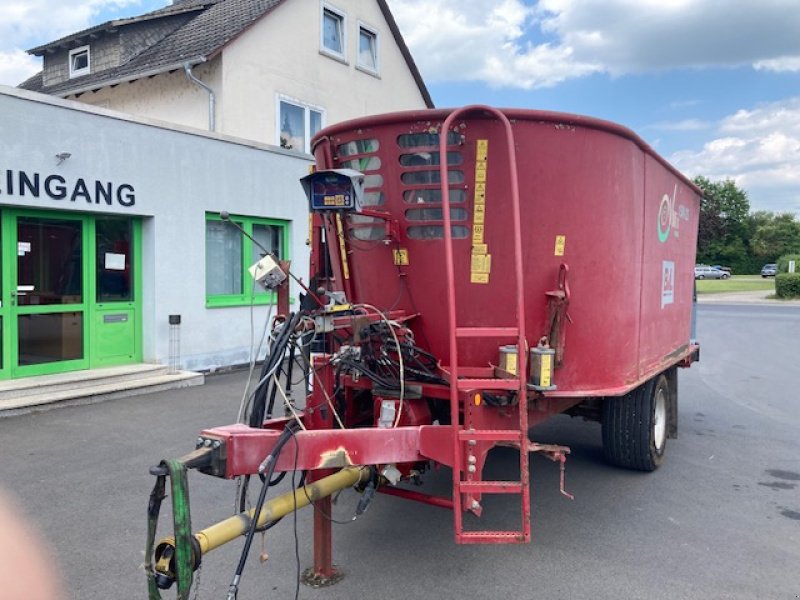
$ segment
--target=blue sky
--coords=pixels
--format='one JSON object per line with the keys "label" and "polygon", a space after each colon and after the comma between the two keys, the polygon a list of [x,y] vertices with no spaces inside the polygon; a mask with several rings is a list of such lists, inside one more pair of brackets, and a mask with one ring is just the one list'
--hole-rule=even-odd
{"label": "blue sky", "polygon": [[[713,179],[733,178],[748,193],[752,209],[800,214],[800,2],[793,0],[387,0],[438,107],[476,103],[571,112],[608,119],[630,127],[687,175],[701,174]],[[38,70],[39,64],[23,50],[106,20],[138,14],[164,6],[168,0],[0,0],[0,84],[15,85]]]}

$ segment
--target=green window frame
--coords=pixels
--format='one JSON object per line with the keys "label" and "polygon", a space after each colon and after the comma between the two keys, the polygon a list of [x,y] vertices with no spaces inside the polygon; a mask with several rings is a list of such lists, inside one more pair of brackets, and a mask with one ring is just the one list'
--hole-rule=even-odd
{"label": "green window frame", "polygon": [[[261,258],[263,251],[237,229],[234,225],[223,220],[218,213],[206,213],[205,224],[206,271],[206,307],[210,308],[270,304],[276,303],[277,299],[275,292],[265,290],[252,279],[248,269]],[[230,215],[229,219],[283,260],[289,260],[290,234],[290,221],[241,215]]]}

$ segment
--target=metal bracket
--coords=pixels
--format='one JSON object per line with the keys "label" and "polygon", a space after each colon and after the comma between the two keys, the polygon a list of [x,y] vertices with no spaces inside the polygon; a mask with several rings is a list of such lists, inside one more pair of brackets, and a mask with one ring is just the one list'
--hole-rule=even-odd
{"label": "metal bracket", "polygon": [[550,460],[559,463],[560,473],[560,493],[569,499],[574,501],[574,496],[565,490],[565,467],[567,456],[571,451],[569,447],[547,444],[541,444],[534,442],[528,442],[528,451],[541,454]]}

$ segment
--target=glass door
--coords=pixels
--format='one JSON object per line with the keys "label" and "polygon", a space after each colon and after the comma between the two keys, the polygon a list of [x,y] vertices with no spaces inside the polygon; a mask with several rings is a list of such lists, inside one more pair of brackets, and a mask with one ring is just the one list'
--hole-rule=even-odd
{"label": "glass door", "polygon": [[4,229],[13,236],[10,244],[5,245],[6,253],[10,249],[16,250],[10,277],[8,324],[12,329],[9,358],[12,377],[59,372],[88,367],[87,338],[88,324],[86,316],[87,298],[87,223],[85,217],[37,213],[12,212],[7,220],[12,223]]}

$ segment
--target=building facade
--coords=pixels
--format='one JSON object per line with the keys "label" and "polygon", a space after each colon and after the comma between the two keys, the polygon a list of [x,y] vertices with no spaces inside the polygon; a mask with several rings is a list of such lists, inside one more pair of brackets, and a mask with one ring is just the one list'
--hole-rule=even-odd
{"label": "building facade", "polygon": [[42,72],[22,84],[23,88],[125,112],[198,128],[212,128],[219,132],[307,152],[310,137],[325,125],[370,114],[431,107],[432,101],[384,0],[234,0],[200,1],[186,0],[136,18],[111,22],[29,50],[45,59]]}
{"label": "building facade", "polygon": [[[432,106],[431,100],[384,0],[181,0],[147,15],[105,23],[30,50],[44,58],[42,71],[15,90],[0,87],[0,258],[3,267],[0,294],[0,379],[142,362],[167,363],[171,317],[180,317],[181,367],[192,370],[209,370],[247,362],[275,298],[254,286],[246,269],[264,252],[219,215],[223,212],[270,251],[292,262],[295,275],[307,278],[307,202],[298,181],[310,168],[309,139],[325,125],[368,114]],[[292,297],[300,292],[292,282]]]}
{"label": "building facade", "polygon": [[[143,119],[0,86],[0,262],[3,270],[0,291],[0,379],[142,362],[168,363],[170,315],[180,315],[181,364],[184,369],[205,370],[248,362],[253,338],[259,338],[275,298],[254,286],[246,270],[262,252],[219,215],[223,211],[270,250],[292,261],[294,273],[303,278],[307,269],[307,203],[297,180],[308,172],[311,157],[272,146]],[[292,283],[293,298],[301,291]]]}

